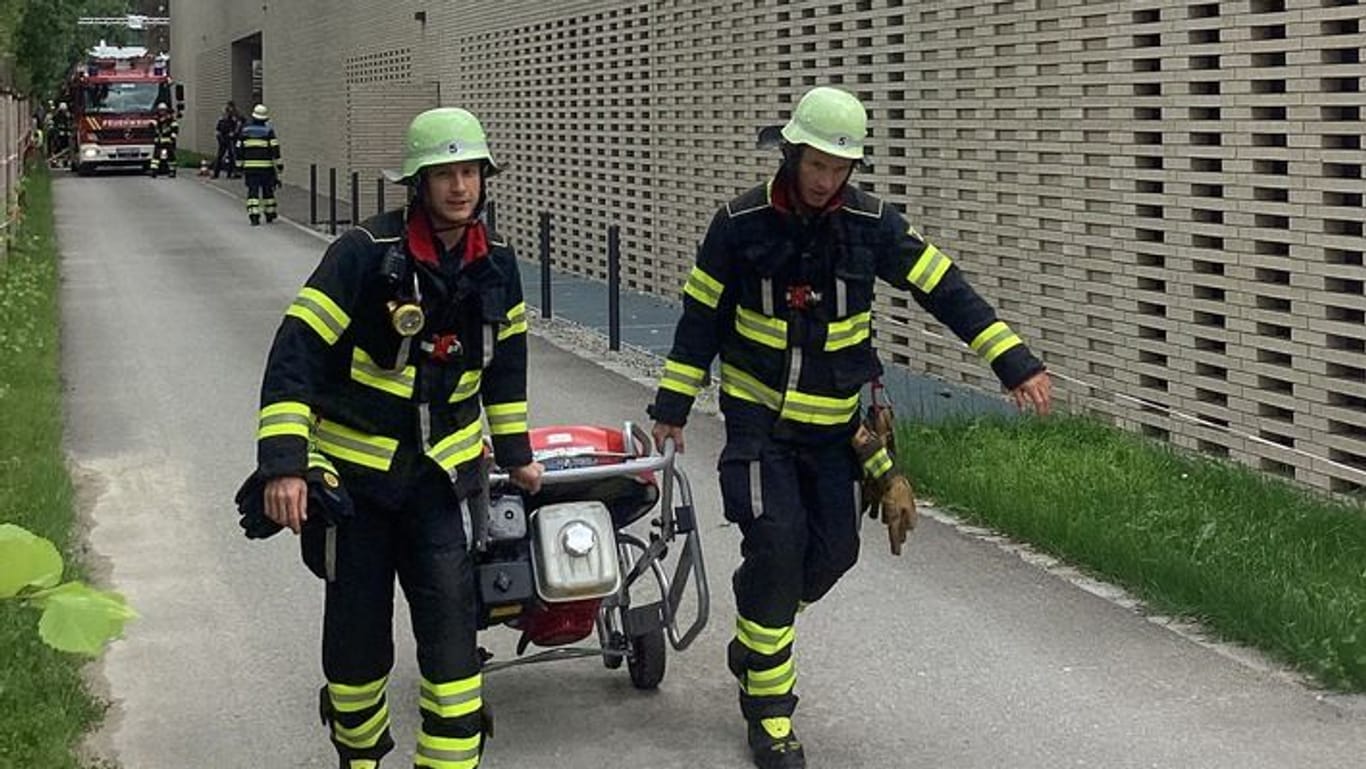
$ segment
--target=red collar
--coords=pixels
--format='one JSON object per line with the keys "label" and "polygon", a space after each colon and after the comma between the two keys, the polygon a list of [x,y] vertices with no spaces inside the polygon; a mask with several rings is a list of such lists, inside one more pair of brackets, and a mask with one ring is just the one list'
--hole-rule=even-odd
{"label": "red collar", "polygon": [[[775,210],[784,214],[793,214],[795,209],[791,202],[797,197],[794,186],[785,173],[779,172],[768,184],[769,201]],[[842,187],[827,203],[823,209],[818,213],[823,215],[839,208],[843,205],[844,188]]]}
{"label": "red collar", "polygon": [[[439,250],[429,217],[422,208],[415,207],[409,210],[407,222],[407,232],[408,248],[416,260],[433,268],[439,267]],[[457,247],[463,247],[461,258],[462,266],[486,257],[490,253],[486,229],[482,222],[476,221],[467,226]]]}

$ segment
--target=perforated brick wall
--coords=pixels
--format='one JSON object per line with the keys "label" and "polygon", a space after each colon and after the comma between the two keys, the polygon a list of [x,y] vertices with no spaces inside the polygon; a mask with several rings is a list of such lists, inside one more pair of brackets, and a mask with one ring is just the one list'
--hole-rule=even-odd
{"label": "perforated brick wall", "polygon": [[[312,162],[370,170],[396,163],[401,126],[426,104],[464,105],[482,116],[509,173],[495,182],[500,225],[527,258],[535,255],[537,214],[553,213],[557,262],[581,273],[602,277],[606,225],[622,224],[625,281],[632,287],[676,296],[709,218],[720,203],[773,172],[775,157],[752,147],[758,127],[783,120],[796,97],[811,85],[832,82],[856,93],[870,108],[875,168],[860,183],[904,209],[919,229],[967,269],[974,283],[1061,375],[1065,399],[1147,434],[1336,491],[1359,491],[1366,482],[1366,252],[1362,137],[1363,7],[1352,0],[1105,1],[1095,0],[854,0],[836,3],[803,0],[447,3],[298,2],[265,18],[244,0],[234,0],[215,28],[200,29],[195,10],[177,18],[173,40],[226,44],[223,30],[265,29],[266,81],[292,168]],[[916,371],[995,390],[989,371],[910,301],[886,291],[879,303],[878,340],[885,357]],[[289,49],[269,29],[289,23]],[[394,51],[407,51],[408,64],[393,70]]]}

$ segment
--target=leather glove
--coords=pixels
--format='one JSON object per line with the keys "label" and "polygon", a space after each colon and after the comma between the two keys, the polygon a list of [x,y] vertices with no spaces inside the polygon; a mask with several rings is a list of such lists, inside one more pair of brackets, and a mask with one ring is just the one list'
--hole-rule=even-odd
{"label": "leather glove", "polygon": [[909,533],[916,525],[918,517],[913,490],[909,481],[899,471],[890,471],[883,479],[885,483],[879,501],[882,521],[888,528],[889,540],[892,554],[899,556]]}

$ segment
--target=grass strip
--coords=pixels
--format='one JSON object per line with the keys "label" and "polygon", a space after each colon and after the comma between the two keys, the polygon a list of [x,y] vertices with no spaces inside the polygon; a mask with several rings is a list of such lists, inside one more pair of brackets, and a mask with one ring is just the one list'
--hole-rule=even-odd
{"label": "grass strip", "polygon": [[968,521],[993,528],[1125,588],[1160,612],[1196,619],[1224,639],[1256,647],[1336,690],[1366,692],[1366,503],[1328,497],[1232,463],[1203,458],[1079,416],[1042,419],[957,420],[934,424],[900,424],[898,439],[905,469],[921,493]]}
{"label": "grass strip", "polygon": [[[54,232],[51,179],[44,165],[32,164],[25,182],[24,217],[7,258],[0,260],[0,521],[14,523],[52,540],[63,553],[70,577],[79,575],[78,543],[73,540],[73,492],[62,449],[62,407],[59,368],[58,266]],[[84,688],[79,670],[87,660],[55,651],[42,643],[36,629],[38,613],[7,600],[0,603],[0,769],[66,769],[81,766],[74,750],[83,735],[100,717],[103,709]]]}

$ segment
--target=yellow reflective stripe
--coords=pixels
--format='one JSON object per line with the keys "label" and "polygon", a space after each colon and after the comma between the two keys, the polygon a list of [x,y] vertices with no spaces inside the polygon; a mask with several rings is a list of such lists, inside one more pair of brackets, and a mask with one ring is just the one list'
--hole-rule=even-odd
{"label": "yellow reflective stripe", "polygon": [[448,399],[448,403],[456,403],[465,400],[478,392],[481,386],[482,370],[465,371]]}
{"label": "yellow reflective stripe", "polygon": [[386,676],[375,681],[363,684],[353,685],[328,682],[327,687],[328,695],[334,709],[341,712],[357,712],[377,705],[383,697],[387,685],[388,677]]}
{"label": "yellow reflective stripe", "polygon": [[677,392],[688,397],[696,397],[706,379],[706,373],[703,369],[670,359],[666,359],[664,372],[659,383],[660,388]]}
{"label": "yellow reflective stripe", "polygon": [[444,438],[425,453],[443,469],[449,472],[461,464],[479,457],[483,449],[481,424],[476,421]]}
{"label": "yellow reflective stripe", "polygon": [[300,319],[307,324],[329,345],[334,344],[349,325],[351,318],[331,298],[321,291],[305,286],[287,310],[286,315]]}
{"label": "yellow reflective stripe", "polygon": [[780,410],[782,406],[782,397],[777,391],[767,387],[755,377],[731,365],[723,362],[721,369],[721,388],[723,392],[737,398],[764,406],[774,411]]}
{"label": "yellow reflective stripe", "polygon": [[881,477],[893,468],[893,461],[886,448],[881,448],[871,457],[863,463],[863,467],[866,474],[869,478],[876,479]]}
{"label": "yellow reflective stripe", "polygon": [[989,363],[1011,348],[1023,344],[1022,340],[1003,322],[997,321],[986,328],[971,342],[971,347]]}
{"label": "yellow reflective stripe", "polygon": [[242,146],[249,148],[267,148],[269,145],[269,140],[265,139],[255,139],[246,138],[242,139]]}
{"label": "yellow reflective stripe", "polygon": [[502,341],[515,335],[527,333],[528,329],[526,314],[526,306],[524,302],[518,304],[509,310],[507,314],[508,323],[501,328],[497,336],[497,341]]}
{"label": "yellow reflective stripe", "polygon": [[795,636],[795,629],[791,626],[779,628],[769,628],[750,621],[737,615],[736,637],[742,645],[762,655],[771,656],[775,655],[793,643]]}
{"label": "yellow reflective stripe", "polygon": [[350,373],[352,379],[358,382],[405,399],[411,399],[415,383],[416,371],[415,366],[406,366],[400,371],[387,370],[376,364],[366,352],[358,346],[353,349],[353,356]]}
{"label": "yellow reflective stripe", "polygon": [[321,420],[318,424],[315,436],[317,448],[329,456],[363,466],[387,472],[391,464],[399,443],[396,439],[380,436],[373,436],[327,420]]}
{"label": "yellow reflective stripe", "polygon": [[456,737],[442,737],[431,735],[420,729],[418,733],[416,752],[414,756],[414,766],[436,769],[472,769],[478,765],[481,734],[466,738]]}
{"label": "yellow reflective stripe", "polygon": [[708,274],[695,264],[684,287],[684,293],[692,297],[711,309],[715,309],[719,303],[722,294],[724,290],[724,285]]}
{"label": "yellow reflective stripe", "polygon": [[790,389],[785,395],[781,415],[783,419],[817,425],[841,425],[852,419],[859,405],[859,397],[858,392],[846,398],[835,398],[812,395]]}
{"label": "yellow reflective stripe", "polygon": [[491,433],[496,436],[526,432],[528,428],[528,418],[527,401],[486,405],[485,410],[487,415]]}
{"label": "yellow reflective stripe", "polygon": [[481,694],[482,680],[481,674],[477,674],[473,677],[441,684],[432,683],[424,678],[421,686],[420,707],[442,718],[455,718],[478,711],[482,706],[482,698]]}
{"label": "yellow reflective stripe", "polygon": [[828,324],[825,351],[831,352],[856,345],[868,339],[871,333],[871,311],[866,311],[841,320],[835,321]]}
{"label": "yellow reflective stripe", "polygon": [[271,168],[273,165],[273,161],[268,159],[264,160],[247,160],[243,161],[242,166],[245,168]]}
{"label": "yellow reflective stripe", "polygon": [[953,262],[936,247],[926,242],[925,248],[907,275],[908,281],[925,293],[931,293],[938,284]]}
{"label": "yellow reflective stripe", "polygon": [[775,349],[784,350],[787,346],[787,323],[782,320],[764,315],[742,307],[737,309],[736,318],[736,330],[743,336],[758,343]]}
{"label": "yellow reflective stripe", "polygon": [[365,749],[373,747],[379,742],[389,724],[389,711],[388,704],[386,701],[375,714],[357,727],[347,727],[336,720],[332,721],[334,739],[341,744],[354,749]]}
{"label": "yellow reflective stripe", "polygon": [[765,670],[750,670],[745,672],[744,690],[751,696],[777,696],[789,693],[795,685],[796,677],[795,660],[789,657],[785,662],[773,668]]}
{"label": "yellow reflective stripe", "polygon": [[309,406],[301,402],[283,401],[268,405],[260,410],[258,426],[258,440],[287,435],[308,438],[312,427],[312,416]]}

